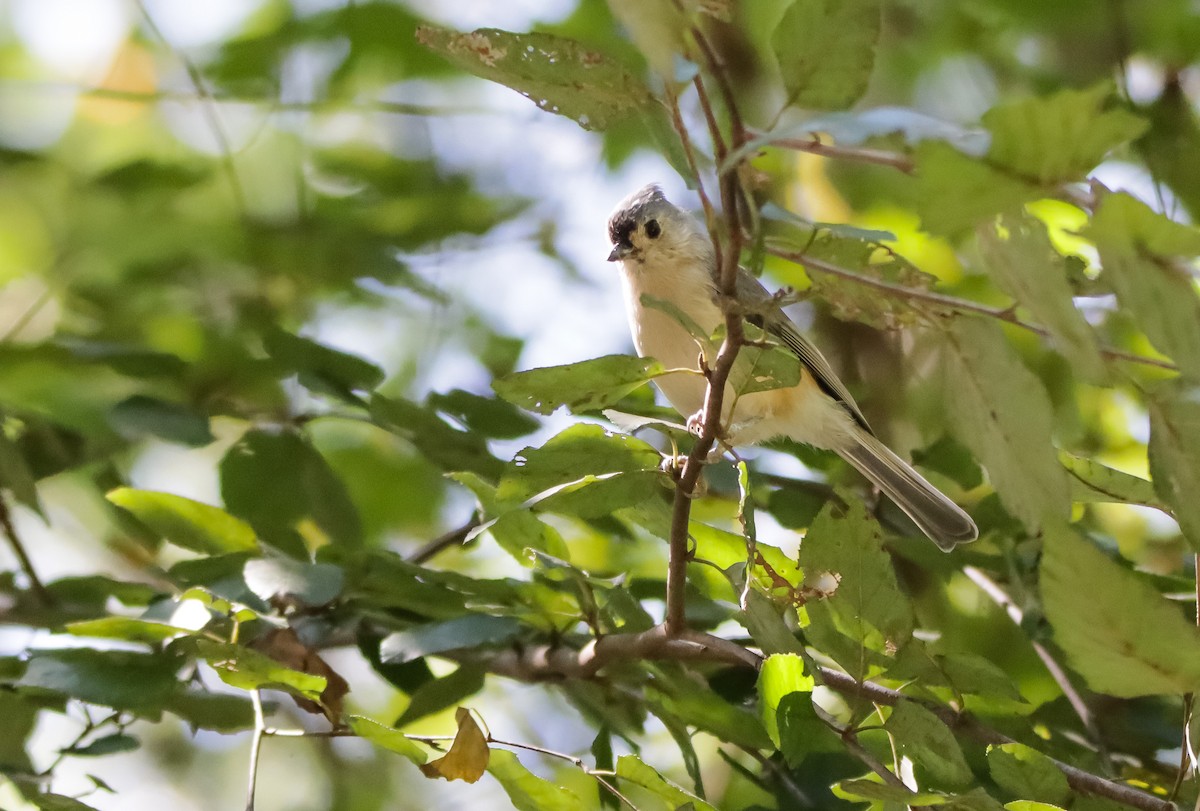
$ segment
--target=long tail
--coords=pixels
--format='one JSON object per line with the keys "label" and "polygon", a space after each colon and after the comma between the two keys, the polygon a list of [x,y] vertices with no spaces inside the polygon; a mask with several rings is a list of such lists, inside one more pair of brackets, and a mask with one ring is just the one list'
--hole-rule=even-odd
{"label": "long tail", "polygon": [[838,450],[841,455],[897,504],[940,549],[949,552],[958,544],[973,541],[978,537],[978,530],[972,518],[875,437],[863,430],[855,428],[855,445]]}

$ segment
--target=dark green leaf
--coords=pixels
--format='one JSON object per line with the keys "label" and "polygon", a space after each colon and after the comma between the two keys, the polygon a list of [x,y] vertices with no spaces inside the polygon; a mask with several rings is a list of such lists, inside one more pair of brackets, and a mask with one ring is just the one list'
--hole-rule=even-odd
{"label": "dark green leaf", "polygon": [[136,750],[140,745],[140,741],[133,736],[123,733],[115,733],[95,739],[86,745],[62,750],[63,754],[79,757],[100,756]]}
{"label": "dark green leaf", "polygon": [[41,811],[97,811],[94,807],[68,796],[56,794],[38,794],[31,798],[32,803]]}
{"label": "dark green leaf", "polygon": [[325,606],[340,595],[343,587],[344,573],[339,567],[325,563],[310,564],[284,558],[253,559],[246,562],[243,572],[245,582],[254,593],[265,601],[279,600],[311,607]]}
{"label": "dark green leaf", "polygon": [[295,536],[302,524],[314,524],[316,529],[336,544],[354,547],[362,544],[362,527],[354,506],[350,501],[344,485],[317,451],[299,435],[291,432],[274,432],[251,430],[232,446],[220,463],[222,497],[229,511],[249,522],[264,538],[276,543]]}
{"label": "dark green leaf", "polygon": [[171,657],[123,651],[113,651],[79,648],[38,652],[33,655],[24,674],[17,683],[17,687],[38,688],[53,691],[94,704],[129,710],[142,714],[157,715],[176,688],[175,671],[179,663]]}
{"label": "dark green leaf", "polygon": [[395,723],[396,727],[401,728],[414,721],[460,704],[463,700],[476,694],[484,687],[484,670],[470,665],[463,665],[449,675],[427,682],[412,693],[410,703]]}
{"label": "dark green leaf", "polygon": [[263,340],[265,349],[274,360],[290,372],[298,374],[300,382],[307,387],[355,403],[360,402],[356,392],[371,391],[383,381],[385,375],[377,366],[359,357],[330,348],[309,339],[291,334],[279,329],[273,329],[265,333]]}
{"label": "dark green leaf", "polygon": [[1016,797],[1064,806],[1070,797],[1070,788],[1063,773],[1049,758],[1024,744],[1011,743],[988,746],[987,757],[992,778],[996,783]]}
{"label": "dark green leaf", "polygon": [[433,411],[401,398],[390,398],[377,394],[371,398],[370,411],[373,421],[381,427],[410,442],[420,453],[445,471],[471,471],[491,481],[498,475],[503,464],[491,454],[482,436],[452,428]]}
{"label": "dark green leaf", "polygon": [[179,635],[190,633],[189,629],[181,628],[163,623],[124,617],[106,617],[97,619],[71,623],[66,626],[66,630],[73,635],[87,637],[118,639],[134,642],[154,644],[167,640]]}
{"label": "dark green leaf", "polygon": [[429,655],[448,651],[506,642],[518,634],[521,629],[520,623],[509,617],[501,617],[477,614],[437,623],[420,626],[391,634],[382,641],[380,647],[380,661],[391,664],[403,663]]}
{"label": "dark green leaf", "polygon": [[239,695],[209,692],[195,689],[187,689],[176,692],[164,703],[164,709],[178,716],[195,728],[208,729],[225,733],[239,731],[252,728],[254,724],[253,706],[249,700]]}
{"label": "dark green leaf", "polygon": [[460,421],[472,431],[491,438],[510,439],[527,435],[538,428],[538,421],[522,413],[510,403],[503,400],[485,397],[454,388],[445,394],[437,393],[430,394],[426,401],[429,406]]}
{"label": "dark green leaf", "polygon": [[216,440],[210,430],[208,417],[186,406],[143,395],[135,395],[115,404],[109,412],[108,419],[113,429],[127,439],[139,439],[150,436],[177,443],[197,447],[206,445]]}
{"label": "dark green leaf", "polygon": [[932,712],[914,701],[904,700],[895,705],[884,727],[894,736],[899,752],[912,760],[918,768],[924,770],[934,785],[956,788],[967,785],[972,780],[972,774],[950,729]]}
{"label": "dark green leaf", "polygon": [[668,803],[670,808],[689,808],[693,811],[717,811],[714,807],[663,778],[661,775],[634,755],[623,755],[618,759],[616,773],[618,777],[642,788]]}
{"label": "dark green leaf", "polygon": [[2,430],[2,420],[0,420],[0,487],[9,491],[15,500],[41,515],[42,509],[37,490],[35,478],[20,449]]}
{"label": "dark green leaf", "polygon": [[944,435],[926,448],[913,450],[912,457],[913,463],[926,469],[938,472],[954,481],[965,489],[972,489],[983,483],[983,473],[978,464],[965,447],[948,435]]}

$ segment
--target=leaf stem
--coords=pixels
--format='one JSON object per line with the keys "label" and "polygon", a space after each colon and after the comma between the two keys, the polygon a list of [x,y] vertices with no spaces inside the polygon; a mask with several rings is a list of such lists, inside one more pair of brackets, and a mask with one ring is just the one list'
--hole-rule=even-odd
{"label": "leaf stem", "polygon": [[44,606],[52,606],[55,602],[53,595],[47,589],[37,574],[31,559],[20,538],[15,528],[7,501],[0,494],[0,525],[20,565],[30,582],[30,587],[37,598]]}

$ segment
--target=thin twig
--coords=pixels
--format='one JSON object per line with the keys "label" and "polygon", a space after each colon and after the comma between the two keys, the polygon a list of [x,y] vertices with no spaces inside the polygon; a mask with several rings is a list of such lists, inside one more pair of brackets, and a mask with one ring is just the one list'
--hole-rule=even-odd
{"label": "thin twig", "polygon": [[[1015,313],[1015,307],[994,307],[928,290],[907,287],[880,279],[872,278],[802,252],[792,251],[767,246],[766,251],[773,255],[802,265],[807,269],[831,275],[902,298],[923,301],[957,311],[975,314],[999,320],[1046,338],[1052,337],[1050,331],[1044,327],[1021,319]],[[1099,352],[1108,358],[1141,364],[1171,371],[1179,371],[1173,363],[1101,345]]]}
{"label": "thin twig", "polygon": [[[886,166],[911,174],[915,169],[915,162],[910,156],[900,153],[877,149],[836,145],[821,141],[817,134],[813,133],[810,139],[801,139],[785,138],[768,141],[771,146],[814,154],[825,157],[835,158]],[[752,138],[764,137],[760,134],[751,133]]]}
{"label": "thin twig", "polygon": [[54,598],[38,576],[31,560],[15,528],[7,501],[0,493],[0,524],[19,563],[30,583],[30,587],[37,598],[44,606],[52,606],[55,602]]}
{"label": "thin twig", "polygon": [[[1112,765],[1108,750],[1091,709],[1071,682],[1066,672],[1045,646],[1037,640],[1029,639],[1031,646],[1067,699],[1096,748],[1107,771],[1111,773]],[[964,566],[963,573],[983,591],[995,603],[1000,607],[1018,628],[1022,625],[1024,614],[1022,610],[1000,586],[981,570],[973,566]]]}
{"label": "thin twig", "polygon": [[478,515],[474,515],[461,526],[447,532],[423,545],[405,558],[406,562],[416,564],[423,564],[444,550],[463,543],[472,530],[480,526],[481,520]]}
{"label": "thin twig", "polygon": [[255,725],[251,745],[248,776],[246,811],[254,811],[258,766],[262,741],[266,733],[265,719],[260,691],[255,688],[250,695],[254,712]]}

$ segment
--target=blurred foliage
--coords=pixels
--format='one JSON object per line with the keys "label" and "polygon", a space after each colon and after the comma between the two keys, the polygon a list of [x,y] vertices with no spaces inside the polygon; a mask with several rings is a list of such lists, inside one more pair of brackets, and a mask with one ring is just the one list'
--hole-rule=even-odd
{"label": "blurred foliage", "polygon": [[[0,805],[12,809],[127,808],[121,758],[139,757],[211,806],[212,772],[247,768],[241,752],[219,754],[198,729],[306,753],[323,797],[288,800],[289,780],[260,780],[258,807],[446,808],[454,798],[515,809],[692,808],[1110,807],[1069,785],[1053,759],[1191,805],[1196,776],[1176,782],[1200,666],[1193,602],[1200,537],[1200,230],[1200,14],[1190,0],[852,0],[583,0],[532,13],[531,31],[458,31],[434,3],[261,1],[217,41],[182,48],[155,21],[163,3],[124,6],[127,29],[87,78],[54,66],[36,42],[58,38],[54,12],[30,35],[31,0],[0,9],[0,526],[9,550],[0,582]],[[503,315],[446,294],[429,261],[522,241],[573,271],[527,166],[540,155],[454,155],[449,145],[510,119],[532,129],[555,122],[533,106],[484,106],[486,78],[580,124],[612,171],[651,151],[693,184],[736,165],[759,227],[743,259],[798,291],[815,333],[876,427],[972,513],[984,537],[945,557],[833,456],[777,442],[801,464],[737,473],[718,463],[692,512],[688,623],[764,653],[763,667],[624,659],[596,673],[521,671],[526,651],[575,652],[600,639],[650,630],[661,613],[673,489],[664,461],[691,438],[648,394],[659,363],[614,355],[531,371]],[[904,693],[894,708],[817,688],[820,664]],[[799,553],[745,543],[756,520],[802,534]],[[263,735],[266,726],[334,730],[376,747],[344,750],[338,740]],[[960,709],[1013,740],[988,744],[944,719]],[[531,714],[507,676],[549,680]],[[424,369],[465,360],[472,373],[431,387]],[[671,120],[676,98],[699,158],[693,168]],[[741,119],[749,137],[723,157],[710,125],[728,135]],[[539,418],[564,407],[590,422],[550,429]],[[465,796],[435,778],[476,780]],[[700,108],[693,79],[713,93],[711,109]],[[534,748],[518,760],[497,739]],[[77,574],[38,580],[40,566]]]}

